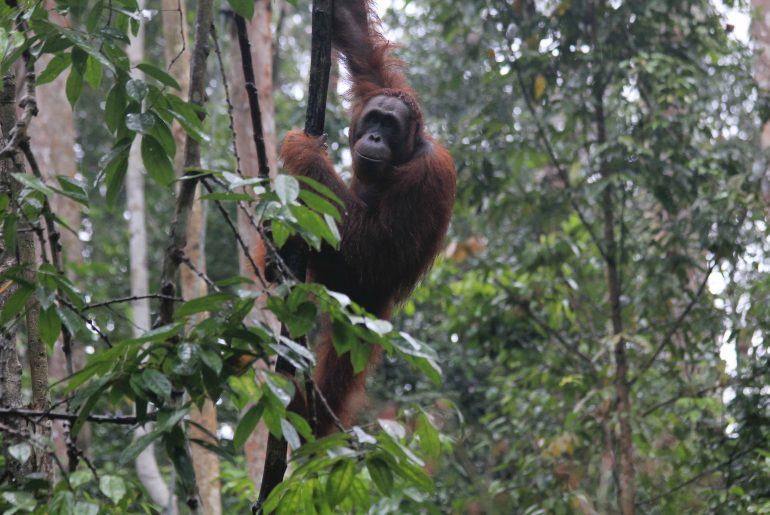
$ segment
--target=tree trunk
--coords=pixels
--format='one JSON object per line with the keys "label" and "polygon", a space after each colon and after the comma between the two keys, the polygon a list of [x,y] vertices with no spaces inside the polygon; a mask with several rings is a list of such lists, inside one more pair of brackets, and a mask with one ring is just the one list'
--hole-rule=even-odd
{"label": "tree trunk", "polygon": [[[254,17],[247,25],[251,47],[251,54],[259,97],[263,134],[271,176],[274,177],[277,169],[277,157],[275,117],[275,109],[272,91],[273,81],[273,45],[271,28],[272,18],[272,10],[269,0],[257,0]],[[234,64],[230,67],[232,71],[231,87],[237,148],[240,156],[241,170],[245,176],[254,177],[258,176],[258,161],[243,72],[240,65]],[[268,432],[264,423],[260,422],[247,441],[244,448],[251,480],[256,484],[261,483],[266,455]],[[265,246],[243,212],[238,210],[238,228],[256,263],[264,273]],[[261,300],[253,314],[255,318],[268,324],[276,331],[280,330],[275,319],[268,311],[263,309],[265,299]],[[239,258],[240,275],[254,279],[255,284],[259,284],[247,259],[241,254]],[[233,43],[230,47],[231,63],[240,63],[242,58],[237,44]],[[230,41],[236,42],[236,37],[233,33]],[[257,366],[266,366],[261,361]]]}
{"label": "tree trunk", "polygon": [[[44,411],[50,408],[50,394],[48,382],[48,361],[47,350],[40,336],[39,327],[40,305],[36,296],[32,295],[26,303],[26,320],[27,356],[30,370],[31,384],[31,409]],[[17,250],[18,264],[26,269],[23,276],[32,285],[36,284],[37,254],[33,225],[22,218],[17,225]],[[3,93],[0,99],[0,131],[3,135],[2,143],[4,146],[16,122],[14,90],[16,90],[14,80],[10,77],[4,81]],[[38,449],[34,449],[31,467],[35,471],[45,473],[52,486],[52,475],[51,458],[49,454]],[[26,168],[18,152],[3,160],[5,173],[24,173]],[[50,438],[51,424],[48,420],[35,423],[29,430],[36,432],[44,439]],[[20,190],[16,181],[6,176],[6,183],[10,185],[12,195]],[[16,381],[10,376],[11,386]]]}
{"label": "tree trunk", "polygon": [[[6,327],[0,327],[0,406],[8,408],[23,408],[22,385],[22,367],[16,347],[16,324],[11,324]],[[2,442],[3,453],[12,485],[19,485],[25,475],[31,472],[31,461],[21,463],[12,458],[7,451],[10,446],[25,441],[24,434],[26,423],[20,419],[9,419],[3,422],[19,433],[7,432]],[[0,144],[4,144],[7,133],[13,125],[15,102],[14,87],[11,80],[6,80],[4,88],[0,95]],[[15,173],[13,157],[0,158],[0,191],[15,198],[18,193],[18,185],[12,179],[10,174]],[[15,254],[5,249],[5,238],[0,236],[0,274],[16,264]],[[6,301],[17,288],[12,280],[5,280],[0,283],[0,311],[4,308]]]}
{"label": "tree trunk", "polygon": [[[176,0],[163,0],[163,28],[165,44],[165,60],[170,73],[180,84],[182,97],[186,96],[189,90],[190,56],[187,46],[186,7],[184,3]],[[219,457],[197,445],[192,445],[191,450],[194,468],[204,513],[211,515],[221,515],[220,475]],[[185,254],[199,272],[206,273],[205,239],[206,217],[205,206],[200,200],[200,186],[196,192],[187,229],[187,244]],[[206,295],[208,291],[206,283],[190,267],[184,266],[180,269],[180,277],[182,296],[186,300]],[[190,416],[192,421],[204,427],[212,434],[216,434],[218,427],[216,407],[211,401],[206,401],[201,412],[195,407],[191,408]],[[183,175],[183,152],[185,137],[184,131],[176,121],[172,129],[177,146],[175,165],[178,177]],[[212,441],[205,432],[193,426],[189,437]]]}
{"label": "tree trunk", "polygon": [[[75,180],[78,171],[74,148],[76,131],[73,111],[68,102],[65,91],[67,75],[62,73],[53,81],[37,88],[36,92],[39,114],[28,129],[32,147],[44,178],[50,184],[57,185],[56,175],[62,175]],[[62,249],[62,264],[70,279],[75,279],[72,267],[67,265],[82,264],[82,243],[77,234],[59,225]],[[76,232],[80,229],[80,206],[73,200],[61,195],[50,198],[51,210]],[[49,360],[49,373],[51,378],[62,386],[67,384],[62,381],[70,375],[62,339],[58,338]],[[71,424],[64,421],[52,421],[52,433],[57,455],[64,464],[68,461],[66,442]],[[80,370],[85,364],[85,353],[82,345],[73,345],[70,351],[73,370]],[[89,424],[84,424],[77,436],[78,448],[88,453],[91,432]],[[49,19],[61,26],[69,26],[68,20],[54,11],[55,3],[51,0],[47,2],[49,10]],[[43,54],[36,64],[37,73],[45,70],[53,54]]]}
{"label": "tree trunk", "polygon": [[[631,421],[631,410],[630,389],[625,339],[623,335],[623,328],[620,275],[618,267],[619,255],[615,235],[615,216],[614,189],[603,161],[599,166],[603,178],[609,183],[605,186],[603,198],[604,238],[604,251],[611,322],[615,345],[614,351],[615,365],[616,408],[619,424],[619,434],[617,440],[620,447],[619,496],[620,509],[623,515],[635,515],[635,478]],[[603,89],[597,86],[595,90],[595,110],[598,144],[606,143],[606,131],[603,98]]]}
{"label": "tree trunk", "polygon": [[[126,191],[129,231],[130,267],[130,281],[131,295],[135,297],[145,297],[149,294],[148,250],[145,212],[144,172],[140,148],[141,139],[138,135],[131,146],[126,177]],[[154,444],[149,444],[135,459],[137,476],[155,504],[172,513],[176,513],[176,504],[173,492],[168,487],[160,471],[155,454]],[[132,301],[133,323],[132,330],[134,337],[138,337],[151,328],[150,302],[147,297]],[[144,40],[145,32],[144,23],[141,23],[137,35],[131,38],[127,53],[132,65],[140,64],[144,59]],[[135,438],[139,438],[151,431],[153,424],[147,424],[136,429],[134,433]],[[134,68],[132,72],[133,78],[144,79],[142,72]],[[140,9],[144,8],[145,0],[139,0],[138,5]]]}
{"label": "tree trunk", "polygon": [[[751,37],[755,47],[754,75],[760,88],[766,91],[770,88],[770,0],[751,0],[752,10]],[[770,216],[770,167],[767,168],[762,178],[761,187],[762,197],[767,207],[768,216]],[[764,124],[761,139],[761,149],[767,149],[770,145],[770,122]]]}

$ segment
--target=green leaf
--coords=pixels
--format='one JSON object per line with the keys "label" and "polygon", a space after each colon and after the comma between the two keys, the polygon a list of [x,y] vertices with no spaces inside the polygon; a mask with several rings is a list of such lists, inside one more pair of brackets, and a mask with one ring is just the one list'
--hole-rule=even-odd
{"label": "green leaf", "polygon": [[254,15],[254,8],[255,2],[252,0],[228,0],[228,2],[234,11],[248,21],[251,20]]}
{"label": "green leaf", "polygon": [[288,406],[294,393],[294,384],[290,380],[279,374],[270,372],[266,372],[264,377],[269,390],[275,395],[284,407]]}
{"label": "green leaf", "polygon": [[367,457],[366,464],[370,476],[377,487],[383,495],[388,496],[392,493],[393,485],[394,481],[392,472],[384,460],[376,456],[374,457]]}
{"label": "green leaf", "polygon": [[71,106],[74,107],[82,92],[83,86],[83,75],[73,66],[67,79],[65,89],[67,98]]}
{"label": "green leaf", "polygon": [[36,177],[22,173],[14,173],[12,175],[17,181],[25,186],[37,191],[50,198],[55,195],[55,191]]}
{"label": "green leaf", "polygon": [[203,363],[209,368],[217,374],[221,373],[223,366],[223,362],[221,357],[219,353],[214,350],[206,347],[202,347],[200,356]]}
{"label": "green leaf", "polygon": [[0,324],[4,324],[10,321],[20,313],[33,293],[33,289],[23,285],[19,285],[18,289],[6,300],[2,310],[2,315],[0,315]]}
{"label": "green leaf", "polygon": [[150,391],[156,394],[162,400],[167,401],[170,399],[172,391],[172,384],[164,374],[155,369],[145,369],[142,373],[142,379],[145,387]]}
{"label": "green leaf", "polygon": [[198,313],[207,311],[214,312],[220,311],[223,305],[233,299],[232,295],[225,293],[214,293],[203,297],[199,297],[188,301],[181,305],[176,312],[175,318],[183,318]]}
{"label": "green leaf", "polygon": [[299,193],[299,198],[309,207],[323,214],[328,214],[335,220],[339,222],[341,221],[341,216],[338,209],[330,202],[316,194],[303,188]]}
{"label": "green leaf", "polygon": [[285,419],[281,419],[280,423],[283,435],[287,442],[291,447],[293,449],[298,449],[301,445],[301,441],[299,435],[297,431],[294,427],[289,421]]}
{"label": "green leaf", "polygon": [[116,504],[126,495],[127,491],[125,484],[122,478],[112,475],[105,475],[100,477],[99,486],[101,492],[106,496],[115,504]]}
{"label": "green leaf", "polygon": [[263,408],[261,403],[251,407],[241,419],[235,431],[233,439],[233,445],[236,449],[240,449],[244,444],[255,428],[262,416]]}
{"label": "green leaf", "polygon": [[164,97],[171,106],[171,109],[164,109],[167,113],[177,119],[187,133],[189,135],[201,143],[209,141],[208,135],[204,132],[201,117],[199,117],[199,111],[201,108],[183,100],[177,96],[172,94],[166,94]]}
{"label": "green leaf", "polygon": [[175,179],[175,172],[171,161],[160,143],[154,137],[147,135],[143,135],[141,143],[141,153],[143,161],[149,175],[160,184],[167,187],[171,185]]}
{"label": "green leaf", "polygon": [[274,184],[275,191],[281,201],[285,206],[298,199],[300,189],[298,181],[292,176],[284,174],[280,174],[276,176]]}
{"label": "green leaf", "polygon": [[440,441],[438,432],[431,422],[428,416],[425,412],[421,412],[417,420],[416,430],[415,432],[420,441],[421,446],[427,455],[433,458],[438,458],[440,451]]}
{"label": "green leaf", "polygon": [[326,485],[326,497],[330,506],[334,506],[343,500],[352,484],[355,474],[355,467],[353,461],[346,459],[342,459],[335,464],[330,473]]}
{"label": "green leaf", "polygon": [[72,62],[70,53],[58,53],[51,59],[43,72],[39,74],[36,80],[36,85],[39,86],[53,81],[65,70],[70,66]]}
{"label": "green leaf", "polygon": [[133,462],[140,453],[160,436],[160,431],[156,430],[139,437],[135,440],[122,451],[118,459],[118,465],[126,465]]}
{"label": "green leaf", "polygon": [[4,512],[10,515],[19,511],[32,512],[37,508],[38,502],[32,494],[20,491],[16,492],[7,491],[2,493],[3,499],[9,504],[14,507],[14,509],[10,509]]}
{"label": "green leaf", "polygon": [[127,172],[128,164],[128,151],[125,155],[121,156],[110,163],[105,170],[105,180],[107,188],[106,197],[107,204],[112,207],[116,205],[117,198],[124,181]]}
{"label": "green leaf", "polygon": [[172,162],[176,154],[176,142],[169,126],[155,111],[149,111],[154,120],[154,123],[147,133],[159,141],[168,156],[172,158]]}
{"label": "green leaf", "polygon": [[98,26],[100,21],[103,10],[103,0],[98,0],[90,9],[86,23],[86,30],[90,33],[94,32]]}
{"label": "green leaf", "polygon": [[17,238],[17,234],[16,230],[18,221],[18,217],[12,213],[8,213],[3,222],[3,237],[8,255],[15,255],[16,251]]}
{"label": "green leaf", "polygon": [[86,207],[89,205],[87,192],[83,184],[79,180],[62,175],[57,175],[57,180],[62,189],[56,191],[61,194],[77,202]]}
{"label": "green leaf", "polygon": [[9,455],[13,457],[17,461],[21,464],[24,464],[28,461],[32,454],[32,447],[27,442],[22,442],[8,447],[8,451]]}
{"label": "green leaf", "polygon": [[88,56],[84,73],[84,78],[91,88],[97,91],[101,83],[103,73],[102,66],[99,61],[92,56]]}
{"label": "green leaf", "polygon": [[105,107],[105,122],[110,131],[115,132],[118,128],[119,124],[122,119],[128,100],[125,89],[125,83],[117,80],[107,95]]}
{"label": "green leaf", "polygon": [[149,113],[128,113],[126,116],[126,127],[130,130],[144,134],[145,134],[152,128],[153,128],[156,122],[155,117]]}
{"label": "green leaf", "polygon": [[61,331],[61,322],[57,313],[57,309],[55,305],[51,305],[46,309],[41,309],[40,314],[39,323],[40,337],[44,344],[50,348],[52,348],[58,337]]}
{"label": "green leaf", "polygon": [[161,83],[174,89],[181,90],[181,87],[174,77],[170,75],[163,70],[149,63],[144,63],[137,65],[137,68],[149,76],[155,79]]}
{"label": "green leaf", "polygon": [[271,226],[273,242],[278,248],[282,248],[292,233],[291,229],[290,229],[284,224],[277,220],[273,220]]}
{"label": "green leaf", "polygon": [[147,84],[143,81],[139,79],[132,79],[127,81],[125,89],[128,97],[136,101],[141,103],[146,96],[149,90]]}
{"label": "green leaf", "polygon": [[359,341],[352,345],[350,351],[354,372],[359,373],[365,370],[368,365],[373,347],[371,343]]}

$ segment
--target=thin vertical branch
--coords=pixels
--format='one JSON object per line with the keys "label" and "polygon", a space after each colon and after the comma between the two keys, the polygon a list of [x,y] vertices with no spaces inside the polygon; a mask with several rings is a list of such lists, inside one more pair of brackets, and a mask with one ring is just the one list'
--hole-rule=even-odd
{"label": "thin vertical branch", "polygon": [[[311,61],[308,102],[305,124],[305,133],[319,137],[324,132],[326,104],[331,64],[331,31],[333,16],[333,0],[314,0],[312,15],[312,38]],[[269,435],[265,468],[258,502],[252,508],[253,513],[258,513],[261,506],[276,486],[282,481],[286,470],[287,446],[285,439],[279,439]],[[305,280],[308,247],[299,244],[290,256],[283,256],[292,274],[297,278]],[[307,415],[311,420],[315,419],[314,391],[312,379],[309,375],[305,382]],[[276,365],[276,371],[291,377],[295,372],[294,366],[286,360],[279,356]],[[244,63],[244,74],[247,79],[247,89],[249,80]],[[301,344],[306,345],[303,338]]]}
{"label": "thin vertical branch", "polygon": [[265,147],[258,94],[251,56],[251,46],[249,41],[245,19],[241,15],[235,14],[235,22],[241,56],[246,91],[249,103],[253,132],[253,137],[257,152],[259,167],[258,177],[266,180],[269,176],[269,169],[266,151]]}
{"label": "thin vertical branch", "polygon": [[[174,310],[174,301],[166,298],[176,296],[176,278],[179,266],[182,261],[187,240],[187,230],[193,206],[199,178],[197,172],[186,172],[181,181],[176,203],[175,214],[165,252],[160,283],[161,298],[159,323],[164,326],[173,320]],[[201,107],[206,99],[205,89],[206,83],[206,63],[210,50],[209,42],[210,28],[213,22],[213,0],[200,0],[197,8],[195,28],[195,41],[191,58],[189,101]],[[184,170],[200,167],[200,144],[188,134],[185,141],[184,160]],[[187,505],[193,513],[199,513],[201,508],[195,480],[186,481],[182,477],[183,493]],[[191,461],[189,445],[185,444],[176,449],[187,454],[185,460]],[[176,394],[174,402],[181,402],[182,394]]]}

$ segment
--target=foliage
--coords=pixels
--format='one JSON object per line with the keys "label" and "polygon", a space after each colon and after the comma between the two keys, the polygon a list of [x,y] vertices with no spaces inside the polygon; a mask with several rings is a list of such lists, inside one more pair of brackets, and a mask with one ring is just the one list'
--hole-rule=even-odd
{"label": "foliage", "polygon": [[[153,53],[142,82],[132,78],[123,47],[139,21],[134,1],[56,2],[74,23],[66,29],[52,23],[41,3],[21,2],[29,30],[23,35],[13,21],[17,11],[0,4],[0,51],[3,74],[30,49],[34,60],[48,52],[54,59],[37,77],[38,85],[66,73],[67,93],[77,115],[83,182],[44,182],[16,174],[23,187],[13,211],[7,194],[0,198],[5,246],[14,248],[14,224],[40,218],[44,200],[63,195],[83,204],[92,236],[74,282],[50,265],[40,265],[36,285],[23,281],[18,266],[3,273],[20,285],[0,314],[2,324],[17,324],[27,299],[36,296],[43,308],[43,338],[50,346],[64,326],[93,349],[87,364],[68,384],[78,431],[88,414],[131,411],[157,424],[149,436],[131,443],[129,431],[95,423],[93,474],[84,465],[55,485],[52,503],[44,507],[48,486],[36,475],[20,486],[0,485],[0,508],[13,512],[129,512],[153,510],[127,463],[153,440],[163,452],[162,465],[175,467],[179,481],[191,481],[185,426],[190,405],[217,399],[223,431],[212,449],[224,459],[223,490],[227,512],[244,512],[255,497],[240,454],[246,437],[262,419],[273,434],[285,436],[294,450],[294,473],[267,502],[279,512],[462,513],[617,513],[617,459],[619,455],[615,349],[620,338],[628,354],[637,510],[644,513],[768,513],[768,353],[764,335],[770,332],[767,222],[759,184],[765,169],[757,128],[766,122],[767,93],[756,86],[749,72],[751,55],[709,0],[511,2],[426,0],[397,2],[383,19],[401,48],[433,132],[451,146],[459,174],[457,205],[446,255],[391,325],[370,318],[346,298],[315,285],[287,284],[271,289],[268,306],[291,330],[287,339],[245,319],[257,300],[234,271],[237,248],[226,222],[210,216],[212,294],[177,304],[174,322],[131,339],[126,305],[94,306],[127,293],[122,184],[130,142],[139,136],[151,186],[147,188],[155,248],[164,249],[173,203],[173,143],[168,129],[174,120],[205,145],[201,177],[213,188],[204,201],[231,214],[245,208],[259,220],[271,220],[277,244],[298,233],[312,246],[337,242],[332,196],[321,188],[300,189],[296,180],[281,177],[273,187],[235,174],[222,91],[214,87],[205,114],[181,98]],[[371,383],[373,424],[314,442],[306,422],[286,410],[296,385],[282,376],[242,366],[254,359],[282,355],[303,371],[312,368],[313,356],[295,340],[311,331],[319,316],[335,324],[335,346],[365,364],[373,343],[390,351]],[[309,43],[308,17],[300,2],[285,4],[276,99],[280,129],[299,125],[307,64],[300,56]],[[618,251],[623,332],[613,332],[605,227],[608,190]],[[344,99],[332,99],[328,124],[332,153],[345,142]],[[24,460],[30,449],[14,445],[9,459]],[[246,16],[252,3],[237,1],[229,5]],[[161,255],[150,256],[156,284]],[[189,395],[186,404],[173,402],[182,389]]]}

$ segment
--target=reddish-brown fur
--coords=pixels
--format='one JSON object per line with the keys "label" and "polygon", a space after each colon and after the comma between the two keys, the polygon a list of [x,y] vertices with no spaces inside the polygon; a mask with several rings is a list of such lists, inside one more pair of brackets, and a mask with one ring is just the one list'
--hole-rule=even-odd
{"label": "reddish-brown fur", "polygon": [[[401,70],[401,62],[388,54],[392,46],[379,34],[371,0],[336,0],[335,5],[334,43],[340,52],[350,75],[352,108],[350,134],[352,148],[361,111],[371,98],[381,95],[397,96],[411,109],[409,148],[412,157],[384,175],[383,179],[365,184],[358,177],[360,170],[354,169],[354,176],[349,187],[337,176],[321,139],[308,136],[297,130],[290,131],[285,138],[280,152],[287,173],[310,177],[329,187],[344,203],[343,221],[340,225],[341,242],[339,251],[326,247],[309,257],[308,280],[320,282],[332,290],[342,292],[380,318],[390,319],[393,306],[405,299],[422,276],[426,273],[440,249],[449,222],[455,194],[455,172],[453,162],[446,149],[425,132],[421,110]],[[365,373],[354,374],[349,355],[337,356],[332,344],[330,330],[324,330],[318,346],[315,381],[330,407],[346,427],[350,425],[356,410],[364,398]],[[321,436],[335,431],[334,420],[319,406],[317,431]],[[372,355],[371,364],[378,360],[380,353],[378,348]]]}

